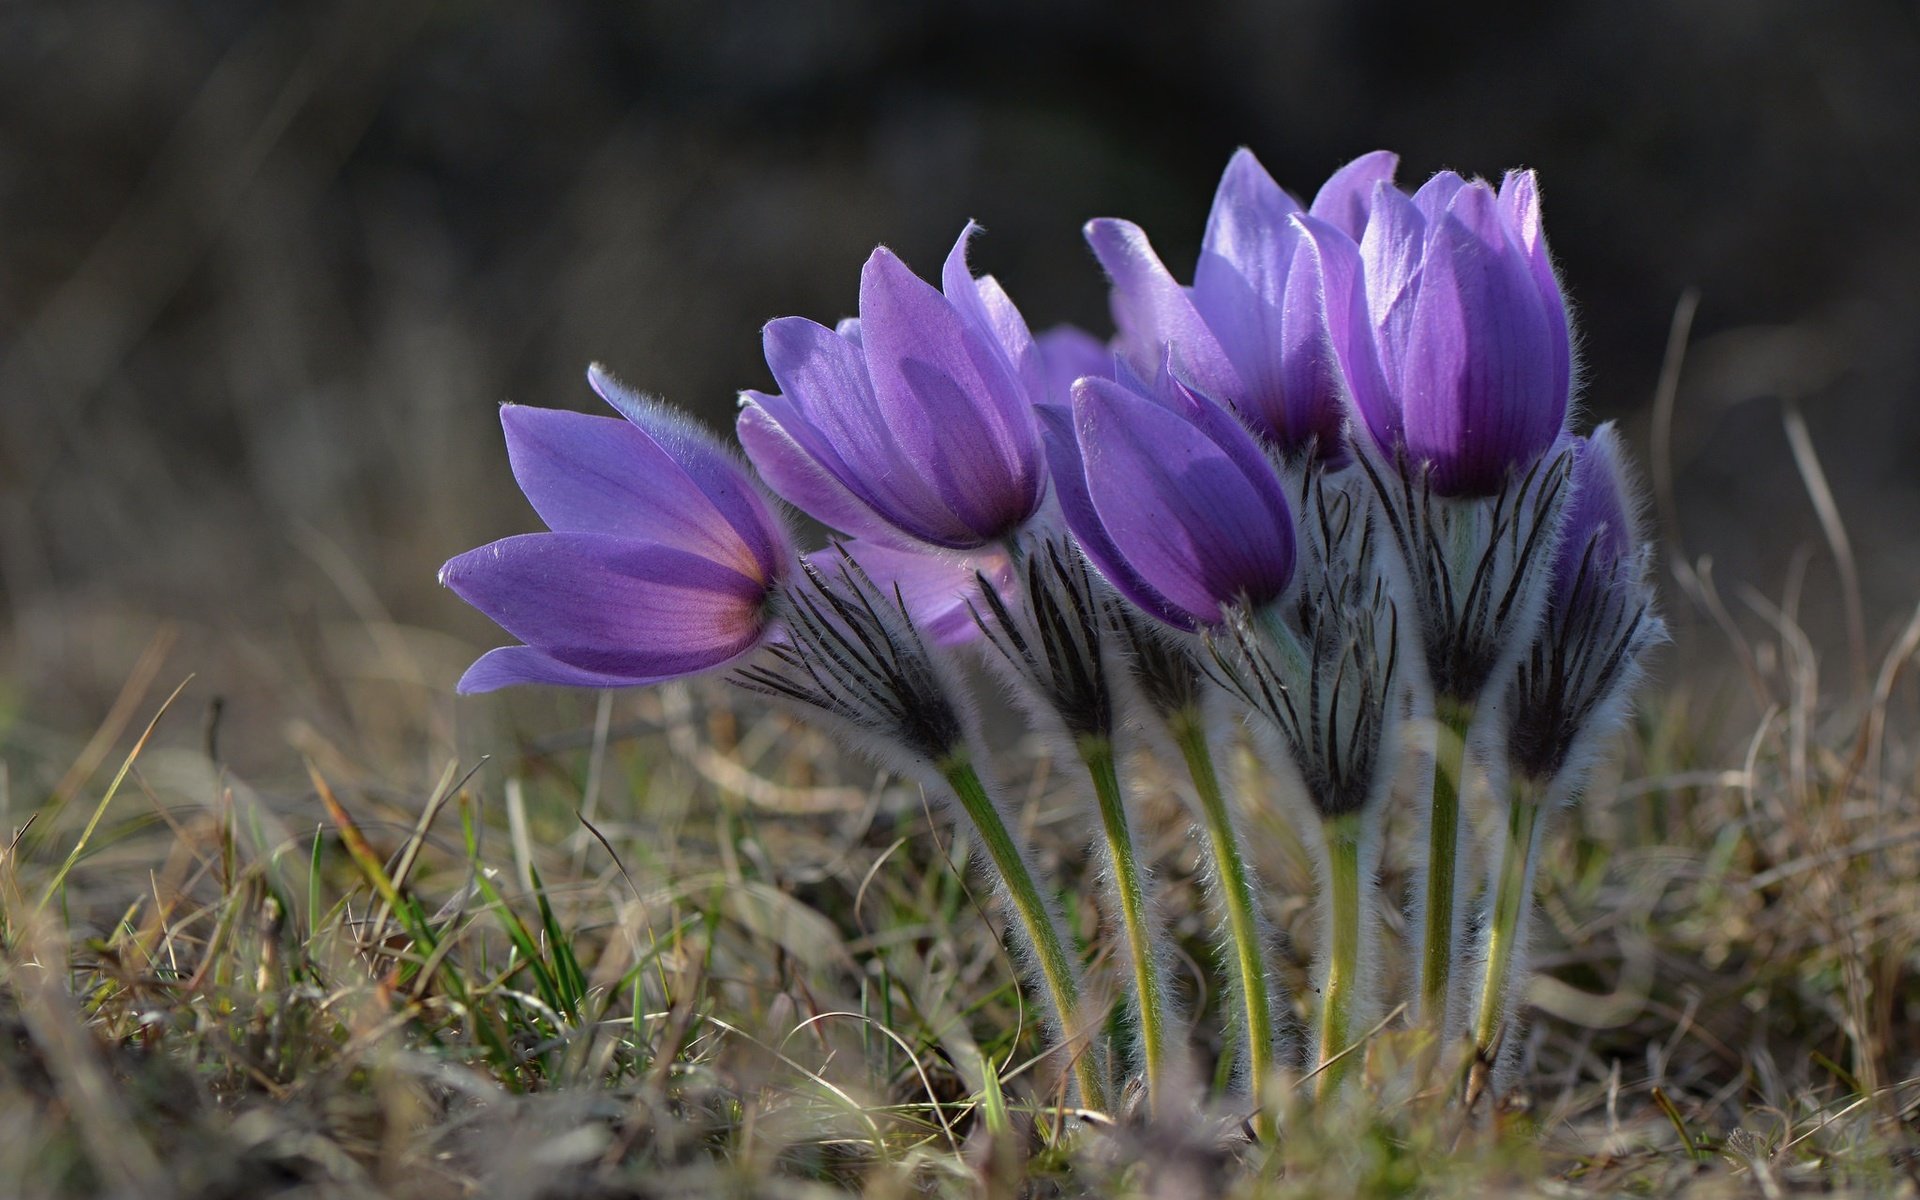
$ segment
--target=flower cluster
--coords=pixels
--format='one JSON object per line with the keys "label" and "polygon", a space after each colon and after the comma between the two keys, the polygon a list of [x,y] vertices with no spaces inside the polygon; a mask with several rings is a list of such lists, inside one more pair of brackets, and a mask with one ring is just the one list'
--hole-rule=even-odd
{"label": "flower cluster", "polygon": [[[1347,163],[1302,206],[1243,149],[1221,179],[1191,285],[1174,279],[1137,225],[1095,219],[1084,235],[1110,278],[1117,333],[1110,343],[1065,327],[1036,336],[1002,286],[968,268],[969,223],[932,286],[883,247],[862,268],[857,317],[830,326],[791,316],[765,326],[765,358],[777,391],[743,391],[737,429],[745,463],[697,425],[590,371],[618,419],[508,406],[502,412],[514,474],[551,532],[509,538],[451,560],[441,579],[524,643],[488,652],[459,683],[466,693],[524,683],[623,688],[713,671],[827,725],[854,747],[946,798],[973,829],[1081,1105],[1106,1107],[1134,1090],[1157,1109],[1184,1054],[1164,916],[1126,775],[1139,749],[1177,754],[1207,868],[1239,1069],[1262,1137],[1273,1133],[1259,1090],[1280,1068],[1300,1066],[1331,1094],[1359,1061],[1355,1043],[1379,1005],[1376,869],[1405,746],[1432,772],[1409,803],[1427,842],[1414,908],[1417,1020],[1445,1040],[1470,1031],[1481,1087],[1507,1039],[1543,815],[1579,792],[1661,633],[1620,438],[1610,426],[1581,437],[1567,426],[1575,371],[1566,302],[1548,252],[1534,175],[1512,171],[1498,186],[1443,171],[1409,195],[1385,151]],[[981,658],[1081,782],[1128,1019],[1118,1060],[1041,876],[999,801],[962,658]],[[1235,804],[1214,764],[1220,743],[1244,724],[1273,770],[1276,802],[1298,822],[1320,865],[1317,1001],[1300,1044],[1270,974],[1267,916]],[[829,547],[803,555],[779,500],[834,531]],[[1467,852],[1477,821],[1494,850],[1478,875]],[[1467,948],[1461,908],[1482,903],[1478,951]]]}

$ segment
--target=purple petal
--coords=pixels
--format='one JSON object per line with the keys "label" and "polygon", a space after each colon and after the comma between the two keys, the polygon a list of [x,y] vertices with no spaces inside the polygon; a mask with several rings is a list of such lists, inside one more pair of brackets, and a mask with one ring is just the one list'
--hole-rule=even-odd
{"label": "purple petal", "polygon": [[1402,436],[1398,403],[1388,391],[1367,306],[1367,297],[1359,247],[1337,227],[1309,215],[1295,218],[1313,248],[1328,339],[1334,351],[1346,397],[1378,449],[1390,455]]}
{"label": "purple petal", "polygon": [[1169,274],[1140,227],[1122,220],[1098,219],[1086,224],[1085,237],[1113,282],[1112,300],[1116,320],[1135,369],[1145,374],[1157,369],[1164,347],[1172,347],[1182,373],[1210,395],[1225,397],[1240,394],[1241,382],[1221,344],[1186,292]]}
{"label": "purple petal", "polygon": [[[1457,220],[1477,238],[1489,254],[1508,255],[1518,252],[1518,238],[1511,237],[1508,223],[1492,187],[1483,181],[1475,180],[1453,191],[1443,213]],[[1428,220],[1436,220],[1440,214],[1432,214]]]}
{"label": "purple petal", "polygon": [[[813,460],[821,471],[868,508],[874,517],[917,539],[941,545],[969,545],[978,540],[922,476],[918,463],[907,454],[907,440],[894,431],[896,417],[882,406],[868,375],[867,360],[860,347],[809,319],[793,317],[771,321],[762,333],[767,362],[782,390],[781,396],[756,396],[753,401],[781,431],[799,455]],[[818,518],[852,532],[863,532],[860,523],[843,526],[853,516],[840,505],[815,514],[808,504],[822,500],[822,488],[798,488],[802,473],[792,452],[777,462],[763,462],[756,454],[768,451],[765,438],[749,443],[749,455],[775,490]],[[862,323],[862,341],[869,349],[878,332],[871,321]]]}
{"label": "purple petal", "polygon": [[1173,604],[1134,570],[1117,548],[1101,522],[1088,489],[1082,455],[1074,427],[1072,409],[1048,405],[1038,409],[1057,499],[1067,526],[1087,559],[1117,592],[1141,610],[1167,624],[1190,632],[1200,624],[1200,617]]}
{"label": "purple petal", "polygon": [[804,418],[783,397],[750,391],[743,393],[735,430],[746,454],[767,486],[790,504],[830,528],[852,536],[897,539],[905,536],[879,516],[867,501],[853,492],[818,458],[806,451],[789,429],[809,430]]}
{"label": "purple petal", "polygon": [[1564,598],[1582,577],[1583,567],[1589,580],[1631,556],[1638,542],[1631,480],[1616,427],[1610,422],[1599,427],[1590,438],[1573,437],[1574,459],[1569,498],[1562,518],[1561,539],[1554,571],[1555,592]]}
{"label": "purple petal", "polygon": [[1488,495],[1499,489],[1510,470],[1525,468],[1549,447],[1564,424],[1567,396],[1556,389],[1550,335],[1529,267],[1518,255],[1490,253],[1479,231],[1496,218],[1491,190],[1467,187],[1458,191],[1456,209],[1438,221],[1425,261],[1400,394],[1407,451],[1413,459],[1433,462],[1435,490],[1451,495]]}
{"label": "purple petal", "polygon": [[1435,173],[1413,196],[1411,202],[1430,223],[1447,211],[1459,192],[1472,185],[1456,172],[1447,170]]}
{"label": "purple petal", "polygon": [[[1275,241],[1285,237],[1290,227],[1288,217],[1301,208],[1273,179],[1250,151],[1242,148],[1233,155],[1216,190],[1201,248],[1202,256],[1212,256],[1248,280],[1257,294],[1276,300],[1281,290],[1280,281],[1272,279],[1271,272],[1285,270],[1285,263],[1274,258]],[[1200,285],[1200,272],[1196,270],[1195,287]]]}
{"label": "purple petal", "polygon": [[[657,468],[668,478],[659,481],[658,491],[682,493],[689,486],[705,496],[715,513],[730,526],[759,566],[758,578],[768,580],[785,576],[795,556],[790,533],[738,459],[713,433],[684,413],[642,397],[615,379],[604,367],[594,363],[587,372],[590,386],[661,452],[666,462]],[[665,540],[651,533],[652,540]]]}
{"label": "purple petal", "polygon": [[1005,552],[991,550],[969,555],[908,550],[859,540],[843,543],[843,551],[889,593],[896,587],[910,617],[924,635],[941,646],[965,645],[979,640],[981,632],[973,614],[981,605],[978,578],[983,573],[1003,597],[1011,598],[1014,582],[1011,563]]}
{"label": "purple petal", "polygon": [[904,458],[914,473],[913,483],[943,504],[962,530],[961,536],[927,540],[961,549],[999,539],[1030,518],[1042,499],[1043,467],[1028,394],[996,339],[987,331],[973,328],[941,293],[915,276],[884,247],[871,256],[862,272],[861,314],[867,371],[886,423],[881,432],[900,448],[887,457]]}
{"label": "purple petal", "polygon": [[744,572],[755,570],[756,559],[739,534],[661,446],[624,419],[505,404],[500,413],[514,476],[543,521],[555,531],[597,532],[653,541],[731,564]]}
{"label": "purple petal", "polygon": [[595,672],[570,666],[530,646],[514,645],[488,651],[471,665],[455,686],[459,694],[486,693],[517,685],[545,685],[590,688],[621,688],[647,685],[661,681],[659,677],[636,677]]}
{"label": "purple petal", "polygon": [[1090,376],[1111,377],[1114,366],[1114,355],[1110,347],[1091,334],[1072,325],[1059,325],[1039,335],[1036,344],[1047,379],[1045,391],[1036,404],[1070,405],[1072,383],[1079,378]]}
{"label": "purple petal", "polygon": [[[1244,463],[1180,415],[1113,382],[1091,378],[1074,388],[1075,430],[1086,461],[1088,491],[1101,523],[1119,552],[1149,585],[1201,623],[1218,623],[1221,607],[1243,597],[1259,605],[1283,595],[1291,578],[1294,556],[1291,522],[1278,481],[1262,461],[1265,479],[1249,476]],[[1258,454],[1243,430],[1239,435]]]}
{"label": "purple petal", "polygon": [[983,276],[975,281],[981,301],[991,323],[991,332],[1005,351],[1030,399],[1034,401],[1044,398],[1047,381],[1046,367],[1038,345],[1022,315],[997,280],[991,276]]}
{"label": "purple petal", "polygon": [[1553,340],[1556,375],[1565,381],[1560,386],[1571,391],[1571,341],[1566,303],[1554,269],[1544,233],[1537,179],[1532,170],[1517,170],[1507,173],[1499,193],[1500,205],[1507,224],[1527,258],[1536,285],[1540,292]]}
{"label": "purple petal", "polygon": [[1023,317],[999,283],[990,276],[973,277],[966,261],[967,244],[980,227],[970,220],[943,264],[942,291],[964,320],[978,332],[988,335],[998,344],[1031,396],[1045,381],[1031,333]]}
{"label": "purple petal", "polygon": [[1382,374],[1389,393],[1400,394],[1401,373],[1421,284],[1421,271],[1426,249],[1428,223],[1410,199],[1383,182],[1376,185],[1370,217],[1359,247],[1370,320],[1375,328]]}
{"label": "purple petal", "polygon": [[[1293,451],[1320,435],[1338,432],[1338,404],[1330,405],[1311,361],[1325,343],[1318,330],[1317,295],[1304,307],[1290,290],[1294,267],[1305,250],[1301,233],[1290,218],[1299,208],[1244,149],[1231,160],[1216,196],[1195,277],[1192,302],[1221,343],[1243,385],[1240,392],[1222,395],[1261,436],[1283,450]],[[1322,416],[1331,411],[1331,429]]]}
{"label": "purple petal", "polygon": [[1398,165],[1398,155],[1380,149],[1358,157],[1335,171],[1316,194],[1309,211],[1312,216],[1330,224],[1358,243],[1366,226],[1376,184],[1383,182],[1391,187]]}
{"label": "purple petal", "polygon": [[861,342],[860,325],[857,317],[848,317],[836,322],[834,329],[835,333],[857,347]]}
{"label": "purple petal", "polygon": [[766,630],[767,586],[721,564],[669,546],[597,533],[549,533],[511,537],[451,559],[441,570],[441,581],[520,640],[567,665],[598,674],[660,678],[692,674],[720,666],[757,645]]}

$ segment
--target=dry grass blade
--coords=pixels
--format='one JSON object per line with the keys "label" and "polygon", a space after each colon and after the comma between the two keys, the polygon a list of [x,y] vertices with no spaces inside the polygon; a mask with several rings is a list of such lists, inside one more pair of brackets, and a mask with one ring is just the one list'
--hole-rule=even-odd
{"label": "dry grass blade", "polygon": [[64,861],[47,884],[36,907],[36,911],[43,911],[53,896],[59,893],[71,871],[81,858],[111,804],[139,756],[146,746],[164,715],[192,680],[193,676],[189,675],[174,690],[160,706],[132,748],[92,813],[86,825]]}
{"label": "dry grass blade", "polygon": [[1868,685],[1868,660],[1864,608],[1858,570],[1851,541],[1799,405],[1789,400],[1783,407],[1782,421],[1803,485],[1814,508],[1839,574],[1848,633],[1849,658],[1856,686],[1863,691]]}

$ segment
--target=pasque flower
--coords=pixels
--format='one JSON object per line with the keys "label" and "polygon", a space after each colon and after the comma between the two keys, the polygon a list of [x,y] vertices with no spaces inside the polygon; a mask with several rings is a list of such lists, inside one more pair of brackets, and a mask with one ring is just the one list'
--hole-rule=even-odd
{"label": "pasque flower", "polygon": [[[1182,287],[1172,278],[1138,225],[1102,218],[1086,225],[1086,237],[1113,281],[1113,305],[1125,349],[1136,370],[1148,374],[1171,351],[1176,371],[1191,385],[1232,407],[1260,438],[1288,456],[1314,450],[1323,458],[1342,459],[1343,391],[1321,301],[1321,266],[1304,231],[1292,218],[1302,207],[1276,183],[1248,149],[1233,155],[1216,192],[1191,288]],[[1377,151],[1342,168],[1317,195],[1311,211],[1339,227],[1357,228],[1364,215],[1355,199],[1376,180],[1392,178],[1395,156]]]}
{"label": "pasque flower", "polygon": [[1311,215],[1296,217],[1319,255],[1328,327],[1352,406],[1359,463],[1378,500],[1377,512],[1401,565],[1396,598],[1424,668],[1421,693],[1438,725],[1420,927],[1421,1018],[1447,1033],[1455,1010],[1451,966],[1460,953],[1457,911],[1467,878],[1455,869],[1466,827],[1459,820],[1482,693],[1503,687],[1507,672],[1536,629],[1567,471],[1566,454],[1553,452],[1564,431],[1572,374],[1567,314],[1546,246],[1536,183],[1531,172],[1515,171],[1498,188],[1442,171],[1409,198],[1381,178],[1363,207],[1349,191],[1343,224]]}
{"label": "pasque flower", "polygon": [[1340,222],[1313,215],[1295,219],[1319,249],[1329,331],[1361,425],[1381,455],[1416,469],[1425,464],[1434,491],[1448,497],[1489,497],[1553,446],[1565,423],[1572,377],[1567,310],[1547,251],[1536,179],[1531,171],[1512,171],[1498,188],[1442,171],[1409,198],[1383,178],[1375,180],[1355,245],[1354,218],[1362,215],[1350,189],[1343,193]]}
{"label": "pasque flower", "polygon": [[1230,413],[1182,383],[1163,367],[1153,386],[1093,377],[1073,385],[1073,449],[1057,436],[1056,480],[1065,518],[1094,565],[1125,598],[1170,624],[1190,629],[1219,625],[1226,607],[1245,602],[1257,608],[1280,597],[1292,582],[1295,563],[1293,522],[1280,478],[1251,435]]}
{"label": "pasque flower", "polygon": [[971,223],[946,258],[941,292],[918,278],[887,248],[876,249],[862,270],[858,319],[834,330],[799,316],[771,321],[762,334],[766,357],[780,393],[744,392],[737,431],[749,457],[772,490],[825,524],[862,539],[964,551],[1001,543],[1035,515],[1045,495],[1045,466],[1032,408],[1047,392],[1043,359],[1020,315],[995,282],[972,277],[964,259]]}
{"label": "pasque flower", "polygon": [[[1074,450],[1054,458],[1062,509],[1093,562],[1121,594],[1169,625],[1204,632],[1220,676],[1280,740],[1323,834],[1330,889],[1322,895],[1330,948],[1322,957],[1323,1009],[1318,1062],[1331,1062],[1347,1047],[1370,974],[1364,944],[1372,924],[1371,860],[1377,845],[1377,813],[1398,699],[1393,611],[1374,566],[1364,511],[1350,490],[1329,486],[1319,465],[1306,471],[1308,560],[1323,568],[1304,581],[1293,579],[1302,537],[1275,464],[1231,413],[1181,383],[1168,366],[1149,388],[1130,380],[1083,380],[1074,386]],[[1173,729],[1205,803],[1214,776],[1191,733]],[[1239,866],[1230,820],[1203,813],[1221,863]],[[1324,1088],[1338,1085],[1337,1067],[1321,1076]]]}
{"label": "pasque flower", "polygon": [[1647,649],[1665,638],[1665,626],[1654,611],[1650,569],[1651,547],[1637,530],[1637,503],[1617,429],[1608,422],[1587,438],[1573,439],[1572,494],[1565,507],[1543,622],[1511,685],[1507,707],[1509,764],[1517,773],[1542,782],[1582,772],[1595,742],[1614,731]]}
{"label": "pasque flower", "polygon": [[524,643],[491,651],[474,663],[458,684],[461,692],[483,692],[525,683],[596,687],[636,686],[715,669],[741,658],[765,642],[774,626],[775,595],[797,561],[789,532],[736,457],[693,420],[635,394],[597,365],[588,373],[591,386],[621,414],[618,418],[508,405],[500,410],[512,468],[522,490],[552,532],[513,536],[458,556],[441,567],[441,581]]}
{"label": "pasque flower", "polygon": [[1617,431],[1609,422],[1588,438],[1573,438],[1572,495],[1565,508],[1544,618],[1508,689],[1504,713],[1509,785],[1505,801],[1506,833],[1491,880],[1473,1032],[1477,1055],[1469,1087],[1469,1104],[1486,1083],[1498,1063],[1514,995],[1524,977],[1535,865],[1544,816],[1579,793],[1599,744],[1618,728],[1647,651],[1666,637],[1664,625],[1655,612],[1649,572],[1651,549],[1637,530],[1637,503]]}

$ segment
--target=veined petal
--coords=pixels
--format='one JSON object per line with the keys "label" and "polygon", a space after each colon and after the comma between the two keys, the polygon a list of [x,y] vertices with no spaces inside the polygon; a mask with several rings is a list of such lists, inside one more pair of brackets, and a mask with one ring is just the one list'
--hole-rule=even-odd
{"label": "veined petal", "polygon": [[970,220],[943,263],[942,292],[964,319],[979,332],[989,335],[1000,348],[1031,397],[1044,381],[1030,330],[1018,309],[998,282],[990,276],[974,277],[967,264],[967,250],[971,237],[982,228]]}
{"label": "veined petal", "polygon": [[1278,371],[1286,421],[1286,437],[1277,444],[1289,450],[1312,443],[1319,459],[1336,466],[1346,460],[1341,434],[1346,414],[1346,390],[1328,322],[1329,316],[1319,254],[1302,227],[1295,226],[1294,261],[1289,271],[1279,343]]}
{"label": "veined petal", "polygon": [[1069,531],[1092,566],[1121,596],[1148,614],[1169,625],[1191,632],[1207,618],[1176,606],[1137,573],[1115,545],[1095,509],[1087,485],[1084,463],[1075,431],[1072,409],[1048,404],[1037,409],[1048,456],[1056,496]]}
{"label": "veined petal", "polygon": [[868,501],[848,488],[822,460],[810,453],[794,438],[791,428],[807,429],[804,419],[782,397],[749,391],[743,392],[735,431],[749,460],[768,487],[787,502],[828,527],[850,536],[899,539],[906,536],[876,512]]}
{"label": "veined petal", "polygon": [[1370,319],[1375,330],[1382,373],[1389,392],[1397,396],[1401,391],[1401,369],[1422,284],[1422,270],[1428,238],[1428,222],[1411,200],[1383,181],[1376,185],[1370,215],[1359,249]]}
{"label": "veined petal", "polygon": [[1480,241],[1489,254],[1504,255],[1518,253],[1518,238],[1513,236],[1492,187],[1482,180],[1474,180],[1454,190],[1448,200],[1444,213],[1458,221]]}
{"label": "veined petal", "polygon": [[1044,398],[1047,381],[1046,369],[1037,341],[1009,295],[993,276],[983,276],[975,280],[979,296],[991,323],[991,331],[1006,352],[1031,400],[1035,401]]}
{"label": "veined petal", "polygon": [[[779,396],[757,395],[752,400],[800,452],[880,518],[913,537],[940,545],[967,545],[976,540],[922,476],[918,465],[907,453],[873,387],[862,348],[807,318],[789,317],[770,322],[762,333],[767,362],[782,390]],[[798,505],[821,499],[818,489],[785,491],[799,479],[798,469],[787,469],[776,483],[755,453],[766,449],[764,441],[749,446],[749,455],[779,493]],[[815,516],[836,525],[850,513],[836,506]],[[876,332],[869,321],[860,328],[863,346],[872,343]]]}
{"label": "veined petal", "polygon": [[1409,456],[1434,463],[1434,489],[1448,495],[1490,495],[1501,486],[1510,470],[1525,468],[1550,446],[1564,424],[1566,396],[1554,392],[1549,333],[1529,269],[1518,255],[1491,253],[1481,235],[1495,202],[1490,189],[1460,189],[1457,208],[1438,221],[1425,261],[1401,391],[1403,426]]}
{"label": "veined petal", "polygon": [[[1029,518],[1042,500],[1042,463],[1028,395],[994,335],[972,326],[946,297],[911,272],[884,247],[871,255],[861,275],[861,315],[867,368],[888,436],[914,472],[914,483],[934,495],[977,545],[998,539]],[[960,548],[961,542],[949,539],[940,543]]]}
{"label": "veined petal", "polygon": [[487,693],[507,687],[527,684],[593,688],[621,688],[647,685],[661,681],[660,677],[640,677],[594,672],[570,666],[530,646],[514,645],[489,650],[471,665],[455,686],[459,694]]}
{"label": "veined petal", "polygon": [[1472,185],[1462,176],[1452,170],[1444,170],[1433,174],[1412,197],[1412,203],[1429,222],[1436,220],[1448,209],[1459,192]]}
{"label": "veined petal", "polygon": [[1241,420],[1222,405],[1188,387],[1181,381],[1164,372],[1156,383],[1157,401],[1190,423],[1239,469],[1247,483],[1259,496],[1262,504],[1268,511],[1287,512],[1285,492],[1270,460]]}
{"label": "veined petal", "polygon": [[1146,374],[1156,369],[1165,347],[1172,347],[1182,373],[1210,396],[1227,397],[1239,394],[1243,385],[1223,347],[1188,295],[1166,269],[1139,226],[1122,220],[1096,219],[1085,226],[1086,239],[1113,282],[1112,301],[1115,317],[1135,369]]}
{"label": "veined petal", "polygon": [[1250,479],[1241,462],[1181,415],[1110,381],[1089,379],[1074,388],[1074,426],[1086,462],[1088,491],[1101,523],[1118,550],[1147,583],[1176,606],[1210,624],[1219,622],[1222,607],[1244,597],[1257,605],[1279,598],[1290,582],[1294,561],[1291,520],[1275,479],[1271,494]]}
{"label": "veined petal", "polygon": [[1234,153],[1218,185],[1202,243],[1202,267],[1196,269],[1195,288],[1199,290],[1208,256],[1215,260],[1213,270],[1223,266],[1246,279],[1254,293],[1275,302],[1283,288],[1286,261],[1274,254],[1276,247],[1290,241],[1290,214],[1301,210],[1299,204],[1278,185],[1250,151],[1243,148]]}
{"label": "veined petal", "polygon": [[1369,313],[1360,248],[1338,228],[1313,216],[1294,217],[1313,247],[1328,337],[1336,358],[1347,399],[1377,447],[1389,455],[1402,436],[1399,405],[1388,389]]}
{"label": "veined petal", "polygon": [[759,568],[757,578],[766,581],[785,576],[794,557],[791,534],[731,449],[722,444],[712,432],[685,413],[640,396],[597,363],[588,372],[589,385],[646,437],[666,460],[658,469],[675,482],[661,481],[662,488],[681,489],[681,480],[699,491],[749,550]]}
{"label": "veined petal", "polygon": [[1310,215],[1333,226],[1358,243],[1366,227],[1376,184],[1384,182],[1391,187],[1398,165],[1398,156],[1391,152],[1380,150],[1361,155],[1335,171],[1322,186],[1310,206]]}
{"label": "veined petal", "polygon": [[505,404],[500,412],[512,468],[523,492],[549,528],[557,531],[596,532],[654,541],[724,562],[747,574],[759,569],[758,558],[743,537],[659,444],[625,419]]}
{"label": "veined petal", "polygon": [[1241,383],[1240,392],[1222,395],[1264,439],[1288,451],[1314,436],[1311,419],[1312,393],[1296,395],[1289,388],[1288,358],[1301,334],[1312,335],[1317,314],[1288,308],[1289,280],[1301,248],[1302,234],[1289,218],[1299,207],[1268,175],[1248,151],[1237,152],[1220,182],[1196,270],[1191,302],[1220,342]]}
{"label": "veined petal", "polygon": [[766,631],[768,586],[719,563],[661,544],[595,533],[549,533],[511,537],[451,559],[441,570],[441,581],[520,640],[567,665],[602,675],[662,678],[691,674],[718,667],[757,645]]}
{"label": "veined petal", "polygon": [[1499,191],[1500,206],[1508,226],[1526,256],[1546,314],[1553,343],[1556,375],[1563,381],[1560,385],[1564,390],[1571,390],[1571,341],[1566,301],[1555,272],[1545,236],[1536,174],[1530,170],[1508,171]]}

